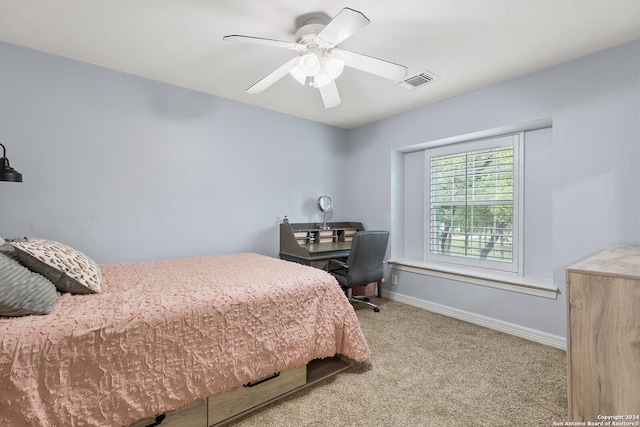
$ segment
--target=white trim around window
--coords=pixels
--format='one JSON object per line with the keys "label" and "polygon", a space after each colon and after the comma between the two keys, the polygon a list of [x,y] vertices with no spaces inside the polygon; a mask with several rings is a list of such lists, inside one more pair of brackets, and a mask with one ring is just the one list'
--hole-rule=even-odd
{"label": "white trim around window", "polygon": [[417,274],[439,278],[488,287],[510,291],[552,299],[557,299],[559,289],[554,285],[553,280],[544,278],[524,276],[492,270],[475,269],[442,263],[426,262],[421,262],[413,260],[398,259],[386,261],[390,268]]}
{"label": "white trim around window", "polygon": [[[523,246],[522,232],[523,194],[523,132],[514,134],[450,145],[425,150],[425,231],[425,262],[471,268],[492,269],[498,271],[521,274]],[[474,211],[481,212],[486,211],[485,215],[493,216],[493,228],[488,235],[483,232],[474,232],[468,221]],[[497,209],[507,209],[507,229],[498,231],[495,222]],[[488,257],[483,249],[484,257],[479,256],[481,239],[485,248],[492,247],[491,253],[507,255]],[[484,188],[474,189],[473,183],[484,185],[480,178],[489,178],[489,184]],[[465,223],[464,230],[451,227],[451,222]],[[479,241],[473,254],[469,252],[474,237]],[[449,220],[447,225],[442,221],[443,215],[458,218]],[[464,212],[464,220],[460,219],[458,212]],[[486,243],[489,235],[491,245]],[[453,235],[461,238],[452,240]]]}

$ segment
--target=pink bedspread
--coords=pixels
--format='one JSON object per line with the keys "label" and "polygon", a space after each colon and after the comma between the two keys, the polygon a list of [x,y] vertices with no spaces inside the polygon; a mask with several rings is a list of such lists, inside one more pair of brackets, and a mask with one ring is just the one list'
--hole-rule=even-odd
{"label": "pink bedspread", "polygon": [[188,403],[314,359],[341,354],[361,363],[369,358],[369,350],[353,309],[332,277],[320,270],[256,254],[237,254],[134,264],[102,265],[103,293],[94,295],[63,295],[51,315],[0,319],[0,426],[123,426],[140,419],[183,406]]}

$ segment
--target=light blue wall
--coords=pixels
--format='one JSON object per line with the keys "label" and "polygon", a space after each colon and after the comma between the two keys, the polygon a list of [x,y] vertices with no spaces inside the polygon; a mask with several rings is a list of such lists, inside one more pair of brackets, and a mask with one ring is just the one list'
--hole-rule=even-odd
{"label": "light blue wall", "polygon": [[346,220],[346,131],[336,128],[94,66],[10,45],[0,43],[0,139],[5,146],[12,166],[25,176],[22,184],[0,183],[0,237],[37,236],[64,242],[88,254],[100,263],[126,262],[247,251],[278,256],[278,224],[284,215],[297,222],[321,221],[314,202],[320,194],[331,194],[336,205],[331,220]]}
{"label": "light blue wall", "polygon": [[640,244],[640,41],[347,131],[27,49],[0,43],[0,141],[7,146],[10,163],[25,176],[24,184],[0,183],[0,237],[37,236],[65,242],[85,252],[101,263],[123,262],[246,251],[278,256],[278,223],[285,214],[294,222],[320,221],[314,203],[319,194],[331,194],[336,209],[330,220],[361,220],[368,229],[392,229],[391,258],[406,249],[393,228],[409,226],[396,212],[406,196],[395,191],[405,185],[398,172],[406,158],[399,150],[416,144],[544,119],[552,121],[551,176],[544,186],[551,186],[550,206],[552,276],[561,293],[556,301],[402,272],[398,288],[385,283],[386,290],[562,337],[566,329],[564,268],[602,248],[621,243]]}
{"label": "light blue wall", "polygon": [[[348,199],[350,215],[363,221],[371,228],[391,229],[394,234],[389,258],[402,256],[405,250],[404,243],[398,236],[406,225],[403,212],[396,212],[406,203],[400,189],[407,188],[409,195],[421,190],[404,186],[402,170],[406,156],[398,151],[408,146],[545,119],[552,121],[551,175],[544,185],[551,188],[550,201],[551,240],[547,244],[551,255],[553,280],[561,293],[557,301],[505,291],[443,280],[400,271],[399,286],[391,286],[389,279],[384,286],[384,290],[561,337],[566,337],[565,268],[577,261],[609,246],[617,244],[640,244],[640,95],[640,42],[635,42],[568,63],[469,93],[352,130],[348,134],[348,158],[351,165],[367,165],[348,170]],[[430,90],[428,86],[417,90]]]}

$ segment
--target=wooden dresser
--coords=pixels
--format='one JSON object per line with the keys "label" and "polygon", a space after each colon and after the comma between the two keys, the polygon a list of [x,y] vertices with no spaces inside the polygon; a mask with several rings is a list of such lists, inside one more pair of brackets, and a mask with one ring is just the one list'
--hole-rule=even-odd
{"label": "wooden dresser", "polygon": [[629,417],[617,421],[638,422],[640,413],[640,247],[628,246],[618,246],[603,251],[567,269],[568,333],[568,379],[569,421],[599,422],[598,416],[607,415]]}

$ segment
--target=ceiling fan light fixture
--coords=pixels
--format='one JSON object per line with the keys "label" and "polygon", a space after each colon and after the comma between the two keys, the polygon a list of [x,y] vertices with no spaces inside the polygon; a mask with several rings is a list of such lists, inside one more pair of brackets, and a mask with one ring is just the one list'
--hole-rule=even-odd
{"label": "ceiling fan light fixture", "polygon": [[318,88],[324,87],[334,82],[341,74],[344,68],[344,62],[342,59],[326,55],[324,55],[321,60],[321,71],[317,75],[313,77],[313,87]]}
{"label": "ceiling fan light fixture", "polygon": [[305,85],[307,80],[307,75],[303,72],[299,66],[296,66],[289,70],[289,72],[300,84]]}
{"label": "ceiling fan light fixture", "polygon": [[322,72],[313,78],[313,82],[312,86],[316,88],[318,88],[326,86],[330,84],[334,81],[331,77],[327,72]]}
{"label": "ceiling fan light fixture", "polygon": [[332,80],[336,79],[340,76],[344,69],[344,61],[341,59],[329,56],[325,56],[322,60],[322,65]]}
{"label": "ceiling fan light fixture", "polygon": [[301,70],[306,76],[311,77],[316,76],[320,71],[321,67],[321,63],[318,57],[315,53],[311,52],[301,56],[299,60],[298,65]]}

